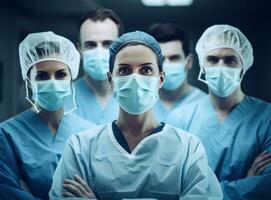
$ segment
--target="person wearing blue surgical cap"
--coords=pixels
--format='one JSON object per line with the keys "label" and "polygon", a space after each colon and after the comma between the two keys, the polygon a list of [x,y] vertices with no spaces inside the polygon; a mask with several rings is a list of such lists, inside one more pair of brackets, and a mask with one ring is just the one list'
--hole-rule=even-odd
{"label": "person wearing blue surgical cap", "polygon": [[[107,123],[117,118],[118,114],[118,104],[112,95],[112,89],[107,79],[107,73],[109,70],[109,45],[123,32],[123,27],[120,19],[112,10],[104,8],[101,8],[92,10],[85,14],[79,22],[78,26],[79,38],[78,45],[82,58],[82,65],[84,72],[84,76],[75,81],[76,95],[76,100],[78,107],[75,111],[77,115],[96,124],[100,124]],[[65,107],[70,107],[72,104],[72,97],[66,102]]]}
{"label": "person wearing blue surgical cap", "polygon": [[69,197],[73,199],[91,199],[96,198],[101,200],[138,199],[162,199],[173,200],[178,199],[187,200],[214,199],[218,200],[223,198],[219,184],[213,172],[209,167],[203,146],[197,138],[186,132],[164,123],[157,123],[151,109],[158,99],[158,91],[164,81],[163,60],[159,44],[153,37],[143,32],[135,31],[123,35],[110,45],[110,53],[108,78],[113,88],[113,94],[119,104],[120,108],[118,119],[111,123],[102,125],[71,137],[68,142],[60,161],[54,174],[52,187],[49,194],[51,200]]}
{"label": "person wearing blue surgical cap", "polygon": [[[67,97],[74,95],[74,88],[72,87],[71,80],[77,77],[79,65],[79,53],[71,42],[67,39],[52,32],[30,33],[20,44],[19,49],[20,63],[22,74],[26,87],[26,99],[32,104],[33,108],[29,109],[14,117],[5,121],[0,124],[0,163],[7,167],[9,173],[3,173],[5,176],[0,177],[1,191],[0,198],[6,196],[14,196],[18,195],[33,196],[33,198],[48,199],[48,193],[51,186],[52,177],[65,145],[67,139],[73,134],[87,129],[95,125],[71,113],[73,107],[64,111],[63,106]],[[14,184],[3,184],[3,178],[12,179]],[[30,99],[29,89],[29,87],[32,93],[32,97]],[[22,188],[15,187],[14,183],[18,184]],[[1,189],[6,186],[6,191]]]}
{"label": "person wearing blue surgical cap", "polygon": [[242,32],[238,29],[229,25],[214,25],[206,30],[197,42],[196,49],[198,56],[201,69],[199,75],[199,79],[208,85],[209,91],[209,96],[197,102],[175,110],[170,114],[167,122],[192,133],[199,137],[205,147],[209,162],[219,181],[224,194],[224,199],[229,200],[249,199],[258,200],[264,200],[271,199],[271,104],[244,94],[241,89],[241,82],[246,72],[253,65],[253,50],[251,44]]}
{"label": "person wearing blue surgical cap", "polygon": [[178,26],[174,24],[168,23],[160,23],[152,25],[149,29],[149,34],[153,36],[160,44],[164,60],[163,61],[163,68],[165,72],[165,80],[162,87],[159,92],[159,96],[160,98],[155,105],[153,110],[156,118],[160,121],[166,121],[168,114],[173,110],[179,107],[187,105],[189,103],[199,100],[208,94],[206,93],[188,83],[187,79],[187,75],[193,64],[193,55],[191,49],[191,43],[190,39],[186,33]]}

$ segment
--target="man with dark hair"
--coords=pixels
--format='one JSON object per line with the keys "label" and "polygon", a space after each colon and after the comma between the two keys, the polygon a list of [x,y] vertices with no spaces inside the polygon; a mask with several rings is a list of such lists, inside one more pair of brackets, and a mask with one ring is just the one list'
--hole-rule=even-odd
{"label": "man with dark hair", "polygon": [[187,73],[192,67],[193,62],[193,58],[190,45],[191,46],[189,38],[185,32],[181,28],[176,25],[168,23],[153,24],[149,29],[149,33],[158,41],[161,47],[162,52],[164,59],[163,66],[165,73],[165,80],[163,86],[159,92],[160,100],[155,104],[154,111],[157,119],[161,121],[165,121],[169,112],[176,108],[197,100],[205,96],[205,93],[189,84],[187,81]]}
{"label": "man with dark hair", "polygon": [[[75,82],[76,98],[78,106],[77,110],[75,112],[80,116],[94,123],[99,124],[106,123],[115,120],[118,114],[118,105],[116,101],[112,96],[112,90],[107,78],[107,73],[109,70],[109,51],[108,49],[110,45],[123,31],[123,26],[119,18],[111,9],[100,8],[95,10],[91,10],[82,17],[78,25],[78,31],[79,37],[78,48],[81,53],[84,72],[84,76]],[[70,102],[65,107],[71,107]]]}

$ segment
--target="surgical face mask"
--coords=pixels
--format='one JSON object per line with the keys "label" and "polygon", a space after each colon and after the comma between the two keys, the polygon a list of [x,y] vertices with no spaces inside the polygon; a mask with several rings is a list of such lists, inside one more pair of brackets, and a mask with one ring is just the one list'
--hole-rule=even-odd
{"label": "surgical face mask", "polygon": [[223,98],[226,97],[230,96],[236,89],[236,88],[240,86],[241,80],[240,76],[241,74],[242,68],[233,68],[222,66],[216,66],[212,67],[208,67],[204,68],[205,72],[205,80],[202,80],[201,77],[202,69],[199,75],[199,80],[207,84],[210,90],[216,95]]}
{"label": "surgical face mask", "polygon": [[165,72],[165,79],[163,84],[163,88],[167,90],[174,90],[178,88],[184,82],[187,73],[185,69],[186,62],[179,62],[177,63],[169,62],[164,64],[163,68]]}
{"label": "surgical face mask", "polygon": [[113,78],[113,94],[119,103],[121,108],[128,113],[135,115],[141,114],[151,109],[157,101],[159,97],[158,94],[158,88],[159,78],[152,76],[145,76],[133,73],[133,74],[125,76],[120,76]]}
{"label": "surgical face mask", "polygon": [[108,49],[98,48],[100,47],[93,49],[84,51],[83,54],[83,67],[85,72],[94,79],[97,80],[106,80],[107,78],[107,73],[109,70],[109,51]]}
{"label": "surgical face mask", "polygon": [[48,80],[46,81],[31,81],[32,92],[33,94],[32,98],[34,101],[38,103],[38,105],[45,109],[49,111],[56,111],[63,107],[65,101],[67,97],[71,96],[71,84],[69,80]]}

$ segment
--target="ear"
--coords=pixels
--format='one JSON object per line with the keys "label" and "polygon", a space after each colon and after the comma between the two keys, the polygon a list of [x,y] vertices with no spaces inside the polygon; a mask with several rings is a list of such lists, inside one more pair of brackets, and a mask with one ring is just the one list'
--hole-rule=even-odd
{"label": "ear", "polygon": [[187,58],[187,62],[185,68],[188,72],[192,67],[193,65],[193,56],[190,52],[190,54],[188,54],[186,60]]}
{"label": "ear", "polygon": [[163,71],[161,71],[159,75],[160,80],[159,81],[159,89],[162,88],[165,77],[165,72]]}
{"label": "ear", "polygon": [[78,41],[76,44],[76,48],[80,54],[81,58],[82,56],[82,52],[81,43]]}
{"label": "ear", "polygon": [[113,88],[113,84],[112,75],[110,71],[108,72],[107,73],[107,78],[111,86],[111,88]]}
{"label": "ear", "polygon": [[76,46],[77,50],[80,50],[81,46],[80,47],[80,42],[76,42]]}

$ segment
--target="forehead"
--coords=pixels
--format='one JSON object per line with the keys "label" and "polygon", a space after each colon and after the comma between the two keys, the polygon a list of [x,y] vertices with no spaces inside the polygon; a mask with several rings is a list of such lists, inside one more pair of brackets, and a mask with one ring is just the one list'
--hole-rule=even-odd
{"label": "forehead", "polygon": [[206,54],[206,59],[209,56],[224,57],[233,56],[237,58],[238,59],[240,59],[240,57],[238,53],[233,49],[229,48],[216,48],[218,49],[214,49],[210,51]]}
{"label": "forehead", "polygon": [[175,40],[167,42],[159,43],[161,48],[162,54],[164,56],[169,56],[179,54],[183,55],[184,54],[183,49],[183,45],[181,41],[179,40]]}
{"label": "forehead", "polygon": [[68,66],[65,64],[61,62],[57,61],[43,61],[38,63],[33,66],[33,70],[31,71],[43,71],[48,72],[48,73],[57,71],[61,69],[68,69]]}
{"label": "forehead", "polygon": [[148,47],[141,45],[132,45],[134,46],[129,46],[125,47],[118,52],[116,56],[115,63],[117,64],[121,63],[130,64],[136,64],[149,63],[153,63],[153,64],[157,63],[156,54]]}
{"label": "forehead", "polygon": [[86,41],[95,41],[97,42],[107,40],[115,40],[118,36],[118,28],[117,26],[111,19],[107,18],[103,21],[92,21],[91,19],[87,19],[82,25],[80,29],[80,38],[82,43]]}

